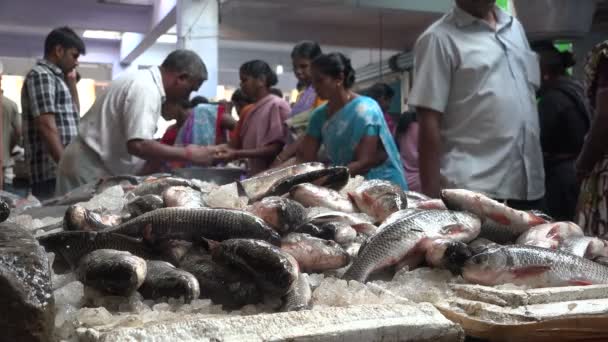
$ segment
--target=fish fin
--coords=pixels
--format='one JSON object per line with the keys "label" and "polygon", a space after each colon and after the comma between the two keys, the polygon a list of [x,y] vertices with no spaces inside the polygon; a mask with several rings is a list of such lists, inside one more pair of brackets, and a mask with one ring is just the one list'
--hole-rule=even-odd
{"label": "fish fin", "polygon": [[241,182],[241,181],[238,180],[234,183],[236,183],[237,193],[238,197],[247,197],[249,200],[250,198],[247,193]]}
{"label": "fish fin", "polygon": [[204,248],[210,252],[211,252],[219,248],[220,244],[220,242],[218,241],[205,238],[201,238],[201,244],[203,247]]}
{"label": "fish fin", "polygon": [[453,224],[451,225],[445,226],[442,228],[442,232],[446,233],[448,235],[452,235],[456,234],[461,233],[464,231],[465,231],[464,226],[461,224]]}
{"label": "fish fin", "polygon": [[374,203],[374,198],[366,193],[364,191],[361,195],[361,197],[364,203],[370,206],[372,206]]}
{"label": "fish fin", "polygon": [[520,268],[510,271],[515,275],[516,278],[524,278],[539,275],[546,272],[550,270],[551,268],[550,266],[546,266],[539,265],[535,266],[531,266],[522,268]]}
{"label": "fish fin", "polygon": [[511,220],[508,218],[507,218],[505,214],[501,213],[498,213],[494,214],[488,215],[489,218],[498,223],[502,225],[507,225],[507,226],[511,224]]}
{"label": "fish fin", "polygon": [[528,212],[529,218],[528,222],[530,226],[531,227],[536,226],[547,223],[548,221],[545,219],[531,212]]}
{"label": "fish fin", "polygon": [[587,280],[570,280],[567,282],[571,285],[578,286],[586,286],[593,285],[593,283]]}

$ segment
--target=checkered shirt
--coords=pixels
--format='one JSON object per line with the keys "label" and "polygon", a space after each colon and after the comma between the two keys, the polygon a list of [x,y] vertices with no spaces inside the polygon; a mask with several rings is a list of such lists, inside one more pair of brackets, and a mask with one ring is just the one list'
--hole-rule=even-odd
{"label": "checkered shirt", "polygon": [[27,75],[24,82],[21,95],[25,156],[30,168],[30,183],[38,183],[56,178],[56,163],[52,158],[46,143],[36,127],[34,119],[47,112],[54,114],[56,125],[60,136],[60,140],[65,148],[78,134],[79,114],[67,85],[64,80],[64,74],[59,67],[46,60],[40,60]]}

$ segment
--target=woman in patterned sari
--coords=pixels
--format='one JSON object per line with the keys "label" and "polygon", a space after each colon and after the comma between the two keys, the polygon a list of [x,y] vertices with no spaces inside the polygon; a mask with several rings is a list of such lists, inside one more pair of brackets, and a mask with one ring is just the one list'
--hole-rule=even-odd
{"label": "woman in patterned sari", "polygon": [[578,224],[582,227],[586,235],[595,236],[608,239],[608,147],[605,136],[608,132],[608,40],[594,47],[589,56],[585,70],[586,74],[587,92],[593,108],[593,119],[591,130],[587,136],[583,149],[576,163],[577,175],[582,182],[581,191],[579,199],[577,217]]}
{"label": "woman in patterned sari", "polygon": [[397,148],[386,123],[381,109],[373,99],[356,94],[350,90],[355,81],[355,73],[348,58],[338,52],[326,55],[322,55],[313,61],[312,70],[313,86],[319,96],[328,100],[328,103],[319,107],[312,112],[306,134],[298,148],[297,155],[298,162],[316,161],[319,148],[323,145],[332,164],[349,167],[351,175],[361,175],[368,179],[379,179],[391,181],[407,191],[407,184]]}

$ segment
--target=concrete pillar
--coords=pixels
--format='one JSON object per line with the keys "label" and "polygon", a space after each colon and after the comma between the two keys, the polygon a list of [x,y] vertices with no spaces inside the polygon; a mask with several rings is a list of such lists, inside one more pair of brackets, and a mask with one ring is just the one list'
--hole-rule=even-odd
{"label": "concrete pillar", "polygon": [[210,98],[217,96],[218,74],[219,69],[218,60],[219,20],[219,0],[177,0],[177,34],[178,38],[177,47],[179,48],[192,50],[199,54],[207,67],[208,73],[208,79],[199,90],[197,94]]}

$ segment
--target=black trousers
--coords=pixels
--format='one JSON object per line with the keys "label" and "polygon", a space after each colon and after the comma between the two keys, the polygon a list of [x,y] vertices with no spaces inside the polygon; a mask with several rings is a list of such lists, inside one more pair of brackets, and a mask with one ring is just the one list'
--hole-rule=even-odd
{"label": "black trousers", "polygon": [[36,183],[31,184],[32,193],[39,201],[43,201],[54,197],[55,191],[56,179],[49,180]]}
{"label": "black trousers", "polygon": [[580,191],[580,187],[576,179],[575,160],[563,160],[554,162],[545,162],[545,176],[547,213],[556,220],[561,221],[573,221],[576,214],[576,208]]}

